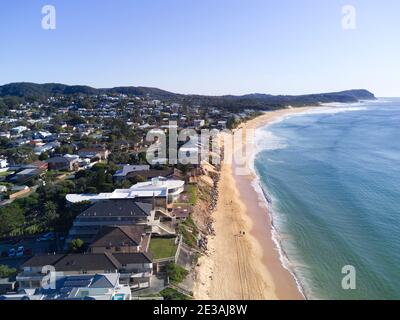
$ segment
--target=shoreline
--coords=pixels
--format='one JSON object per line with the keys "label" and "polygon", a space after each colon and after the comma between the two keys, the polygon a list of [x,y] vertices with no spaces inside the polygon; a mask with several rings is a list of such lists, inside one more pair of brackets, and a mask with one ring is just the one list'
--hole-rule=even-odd
{"label": "shoreline", "polygon": [[[201,300],[213,299],[228,300],[301,300],[305,299],[295,275],[286,268],[282,259],[281,249],[274,235],[274,229],[272,217],[269,210],[266,197],[255,188],[261,188],[259,180],[254,171],[253,166],[254,157],[247,157],[241,165],[234,163],[223,163],[221,169],[221,177],[219,185],[219,196],[217,208],[213,215],[216,236],[209,236],[209,248],[207,254],[199,258],[199,265],[196,269],[197,278],[194,291],[194,298]],[[244,130],[253,130],[279,120],[289,115],[309,111],[312,107],[285,109],[269,112],[240,125],[235,131]],[[232,152],[250,151],[254,156],[254,140],[246,141],[244,145],[237,148]],[[246,173],[240,172],[245,167]]]}

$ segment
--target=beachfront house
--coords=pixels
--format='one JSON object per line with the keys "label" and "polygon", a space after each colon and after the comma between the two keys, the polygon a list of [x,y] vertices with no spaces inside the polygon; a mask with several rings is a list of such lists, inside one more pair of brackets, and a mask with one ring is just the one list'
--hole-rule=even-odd
{"label": "beachfront house", "polygon": [[86,201],[93,202],[108,200],[114,200],[133,199],[139,202],[148,203],[153,203],[154,200],[157,207],[162,207],[166,208],[168,204],[172,203],[177,200],[184,190],[185,181],[179,180],[173,180],[160,177],[156,177],[150,181],[138,183],[127,189],[117,189],[113,192],[109,193],[91,194],[68,194],[66,197],[67,201],[71,203],[77,203]]}
{"label": "beachfront house", "polygon": [[71,276],[84,275],[107,274],[111,273],[120,274],[120,284],[129,286],[132,290],[150,287],[153,270],[153,259],[151,254],[142,252],[138,253],[118,253],[112,254],[107,252],[96,254],[92,253],[78,254],[37,255],[31,258],[21,266],[21,271],[16,278],[20,289],[37,289],[41,287],[42,281],[46,274],[41,273],[45,266],[52,266],[59,276]]}

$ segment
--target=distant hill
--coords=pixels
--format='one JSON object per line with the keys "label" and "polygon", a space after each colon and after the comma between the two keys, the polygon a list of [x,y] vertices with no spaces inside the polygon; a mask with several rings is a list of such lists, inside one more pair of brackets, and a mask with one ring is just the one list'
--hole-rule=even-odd
{"label": "distant hill", "polygon": [[129,94],[139,96],[144,96],[148,94],[158,96],[172,96],[175,94],[155,88],[139,87],[121,87],[102,89],[98,89],[87,86],[76,85],[72,86],[54,83],[41,84],[22,82],[20,83],[12,83],[0,86],[0,96],[2,97],[6,96],[29,97],[38,97],[60,95],[65,95],[82,94],[86,95],[99,94],[111,94],[115,93],[124,94]]}
{"label": "distant hill", "polygon": [[85,95],[102,94],[123,94],[139,96],[149,96],[155,99],[165,99],[182,103],[195,104],[239,110],[245,108],[250,108],[263,110],[276,109],[291,106],[296,107],[308,105],[317,105],[321,103],[331,103],[335,102],[344,103],[348,103],[357,102],[361,100],[375,100],[375,95],[365,89],[350,90],[339,92],[315,94],[293,96],[288,95],[251,94],[239,96],[228,95],[222,96],[186,95],[174,93],[155,88],[143,87],[121,87],[97,89],[87,86],[72,86],[56,83],[40,84],[21,82],[23,83],[11,83],[6,85],[0,86],[0,97],[11,96],[15,96],[25,98],[30,97],[46,97],[60,95],[68,95],[81,94]]}

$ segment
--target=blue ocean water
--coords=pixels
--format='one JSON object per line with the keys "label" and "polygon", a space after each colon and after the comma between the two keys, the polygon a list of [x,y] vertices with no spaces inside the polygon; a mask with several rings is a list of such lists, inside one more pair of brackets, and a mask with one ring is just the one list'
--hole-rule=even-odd
{"label": "blue ocean water", "polygon": [[[263,188],[272,198],[271,212],[281,246],[290,263],[289,267],[297,277],[307,298],[312,299],[400,299],[400,98],[355,105],[320,108],[304,114],[289,117],[281,121],[259,129],[257,133],[257,147],[259,151],[255,159],[255,168]],[[345,290],[342,286],[342,268],[347,265],[354,266],[356,273],[356,290]]]}

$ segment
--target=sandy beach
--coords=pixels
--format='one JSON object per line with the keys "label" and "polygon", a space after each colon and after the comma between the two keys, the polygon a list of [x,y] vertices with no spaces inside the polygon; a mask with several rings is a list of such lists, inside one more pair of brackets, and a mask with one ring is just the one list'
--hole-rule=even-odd
{"label": "sandy beach", "polygon": [[[219,188],[219,197],[216,211],[213,213],[215,236],[209,237],[207,254],[201,257],[197,269],[197,279],[194,290],[194,298],[202,300],[212,299],[233,300],[299,300],[304,298],[298,289],[295,281],[291,274],[282,266],[276,245],[272,239],[271,230],[271,222],[267,207],[251,184],[256,178],[250,170],[244,175],[236,170],[243,168],[243,163],[239,168],[237,163],[227,161],[222,164]],[[297,108],[269,112],[242,125],[237,129],[254,129],[279,119],[289,114],[305,112],[311,108]],[[251,156],[245,162],[244,166],[249,169]],[[251,141],[244,145],[237,148],[250,148]],[[236,144],[233,152],[239,152],[243,150],[237,150]]]}

